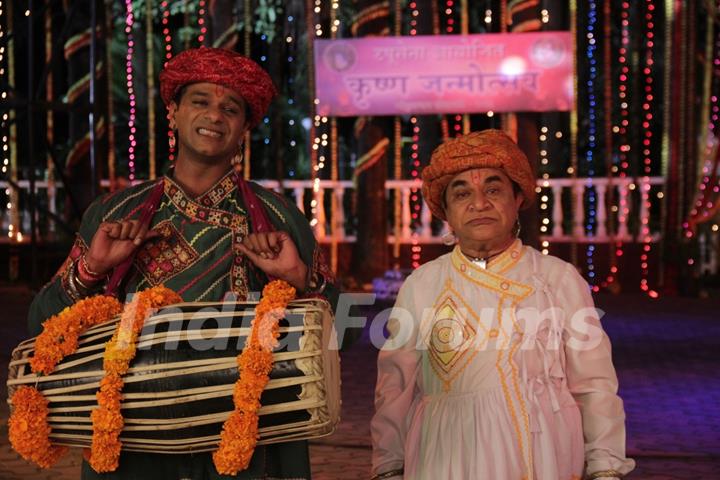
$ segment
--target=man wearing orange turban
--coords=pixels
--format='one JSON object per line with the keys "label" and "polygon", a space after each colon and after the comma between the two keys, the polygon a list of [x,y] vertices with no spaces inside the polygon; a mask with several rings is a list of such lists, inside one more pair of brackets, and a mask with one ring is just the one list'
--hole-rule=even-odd
{"label": "man wearing orange turban", "polygon": [[[33,300],[29,317],[30,333],[37,334],[43,321],[77,301],[105,289],[109,294],[126,295],[161,283],[179,293],[185,302],[221,301],[229,292],[241,300],[258,291],[273,277],[287,281],[302,294],[320,294],[334,301],[337,291],[305,216],[284,198],[242,178],[232,167],[241,163],[242,141],[247,131],[259,123],[277,92],[268,74],[253,61],[235,52],[210,47],[184,51],[170,60],[160,76],[160,94],[168,109],[172,147],[177,148],[177,159],[164,177],[98,198],[86,212],[75,243],[64,266]],[[218,475],[209,453],[163,455],[122,452],[116,471],[98,475],[84,462],[82,478],[153,479],[191,479],[232,478]],[[310,478],[307,442],[301,441],[257,447],[248,468],[233,478]]]}
{"label": "man wearing orange turban", "polygon": [[499,130],[488,130],[450,139],[436,149],[423,173],[423,197],[434,215],[445,220],[458,242],[453,251],[416,269],[401,287],[388,327],[393,335],[379,354],[375,415],[371,423],[374,479],[450,480],[485,479],[569,480],[574,479],[618,479],[633,469],[635,463],[626,457],[624,411],[611,358],[609,340],[602,327],[587,284],[571,264],[523,245],[519,238],[518,210],[531,206],[535,195],[535,179],[527,158],[512,139]]}

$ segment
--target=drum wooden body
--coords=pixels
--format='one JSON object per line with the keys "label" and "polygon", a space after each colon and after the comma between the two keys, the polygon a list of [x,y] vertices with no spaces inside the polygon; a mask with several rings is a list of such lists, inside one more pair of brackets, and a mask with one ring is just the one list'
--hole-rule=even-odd
{"label": "drum wooden body", "polygon": [[[136,356],[124,381],[122,412],[125,424],[121,437],[123,450],[168,453],[186,453],[192,451],[212,451],[217,447],[223,423],[233,409],[232,393],[238,374],[236,357],[245,345],[256,302],[226,303],[184,303],[167,307],[148,319],[138,340]],[[280,345],[273,355],[275,361],[268,385],[262,395],[259,413],[259,445],[330,435],[339,421],[340,401],[340,375],[332,313],[328,303],[319,299],[303,299],[289,303],[286,319],[281,322]],[[37,386],[49,401],[51,438],[55,444],[89,448],[92,434],[90,411],[98,406],[95,397],[103,374],[102,359],[106,342],[111,338],[117,324],[116,320],[91,328],[80,337],[78,351],[62,361],[49,376],[38,376],[31,371],[29,361],[34,349],[34,338],[23,342],[12,353],[8,383],[9,396],[20,385]]]}

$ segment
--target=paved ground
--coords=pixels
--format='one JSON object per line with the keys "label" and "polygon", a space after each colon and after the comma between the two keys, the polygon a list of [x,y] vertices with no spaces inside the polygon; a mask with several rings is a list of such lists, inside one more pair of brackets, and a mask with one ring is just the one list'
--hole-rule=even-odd
{"label": "paved ground", "polygon": [[[615,361],[628,417],[628,451],[638,461],[638,468],[628,478],[654,480],[701,480],[720,479],[720,377],[717,373],[720,368],[720,300],[664,299],[651,301],[639,296],[602,296],[597,297],[598,305],[608,312],[603,322],[613,341]],[[369,478],[369,420],[372,410],[376,351],[364,336],[342,355],[343,379],[343,419],[335,435],[311,444],[314,478],[318,480],[365,479]],[[2,426],[0,433],[0,479],[73,479],[78,477],[80,460],[77,453],[68,456],[51,471],[39,471],[20,459],[8,446],[6,426],[7,406],[3,401],[0,406]],[[0,305],[4,314],[0,319],[0,370],[5,374],[9,352],[24,336],[24,315],[31,296],[27,290],[20,288],[0,288]]]}

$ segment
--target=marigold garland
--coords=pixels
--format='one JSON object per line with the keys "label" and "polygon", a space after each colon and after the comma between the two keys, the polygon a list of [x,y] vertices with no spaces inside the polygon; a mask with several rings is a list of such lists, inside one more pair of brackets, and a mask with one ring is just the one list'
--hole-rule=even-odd
{"label": "marigold garland", "polygon": [[255,309],[255,317],[252,322],[250,335],[242,352],[237,359],[240,376],[234,387],[233,398],[235,409],[224,424],[218,449],[213,454],[214,464],[219,474],[235,475],[240,471],[246,469],[254,452],[258,436],[258,418],[257,411],[260,407],[260,397],[268,382],[273,363],[272,351],[276,347],[279,334],[279,320],[284,318],[287,305],[295,296],[295,289],[283,280],[275,280],[264,287],[262,298]]}
{"label": "marigold garland", "polygon": [[121,312],[123,306],[116,298],[108,296],[98,295],[80,301],[48,319],[43,324],[43,332],[36,338],[34,355],[30,360],[31,370],[36,373],[50,374],[61,360],[77,350],[79,335],[92,326],[105,322]]}
{"label": "marigold garland", "polygon": [[[116,298],[99,295],[82,300],[51,317],[43,323],[43,331],[35,340],[34,353],[30,361],[31,370],[35,373],[49,375],[61,360],[77,351],[79,335],[92,326],[108,321],[122,310],[122,306]],[[49,468],[67,451],[66,447],[53,446],[49,438],[52,429],[47,420],[49,411],[48,401],[39,390],[33,387],[24,386],[16,390],[11,399],[13,408],[9,421],[9,435],[12,447],[24,458],[37,464],[43,468]]]}
{"label": "marigold garland", "polygon": [[89,463],[96,472],[100,473],[114,471],[118,468],[121,445],[119,438],[124,422],[120,409],[123,384],[123,377],[136,353],[136,342],[146,319],[154,309],[183,301],[178,294],[162,286],[157,286],[135,294],[132,300],[124,309],[113,336],[106,345],[103,364],[105,375],[100,383],[100,389],[96,394],[99,407],[91,412],[93,432]]}
{"label": "marigold garland", "polygon": [[[162,286],[157,286],[136,294],[125,308],[113,297],[98,296],[82,300],[52,317],[43,324],[43,332],[36,340],[35,356],[30,361],[34,372],[51,373],[62,359],[76,351],[80,334],[89,327],[108,321],[122,310],[122,315],[112,338],[106,345],[103,364],[105,373],[96,396],[99,407],[91,412],[93,434],[91,450],[82,452],[97,473],[114,471],[118,468],[121,445],[119,439],[124,423],[120,409],[124,376],[136,352],[136,342],[146,319],[154,309],[183,301],[178,294]],[[247,468],[254,452],[258,436],[258,414],[261,394],[268,382],[273,362],[272,352],[279,336],[279,321],[284,318],[287,305],[295,296],[295,289],[286,282],[277,279],[263,289],[263,297],[256,307],[250,333],[243,351],[236,360],[240,374],[233,391],[234,411],[224,424],[218,449],[212,456],[218,473],[233,475]],[[52,466],[69,448],[52,445],[49,439],[51,429],[47,420],[49,412],[47,399],[34,387],[22,386],[14,393],[11,402],[14,408],[8,423],[10,441],[14,449],[26,459],[46,468]]]}
{"label": "marigold garland", "polygon": [[8,422],[10,442],[14,450],[27,460],[35,463],[43,468],[49,468],[68,451],[67,447],[52,446],[49,437],[51,429],[47,419],[49,414],[48,401],[35,387],[23,386],[15,391],[11,399],[13,410],[12,414]]}

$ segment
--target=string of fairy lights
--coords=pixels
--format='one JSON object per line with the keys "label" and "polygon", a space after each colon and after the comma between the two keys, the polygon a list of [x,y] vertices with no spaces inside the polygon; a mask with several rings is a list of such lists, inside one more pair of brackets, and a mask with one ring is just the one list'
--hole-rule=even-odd
{"label": "string of fairy lights", "polygon": [[[410,163],[410,175],[412,180],[419,179],[420,162],[419,153],[419,140],[421,132],[420,125],[416,116],[410,116],[410,125],[412,129]],[[411,235],[411,265],[414,270],[421,265],[422,247],[420,244],[418,229],[413,227]],[[419,200],[419,189],[413,187],[410,192],[411,210],[411,215],[413,226],[420,217],[421,209],[421,203]],[[409,30],[410,36],[417,36],[419,9],[416,1],[411,1],[408,5],[410,13],[410,26]]]}
{"label": "string of fairy lights", "polygon": [[[10,166],[9,151],[8,125],[9,115],[5,110],[2,116],[2,121],[0,124],[0,132],[2,136],[2,173],[7,174]],[[0,46],[0,96],[4,101],[7,97],[7,92],[4,86],[8,84],[6,76],[5,60],[6,54],[4,46]],[[11,190],[9,187],[5,189],[5,194],[7,198],[6,208],[8,213],[12,213],[14,206],[12,200]],[[15,226],[9,214],[8,233],[8,237],[13,238],[15,231]],[[2,20],[0,20],[0,41],[4,41],[5,33]],[[4,10],[3,0],[0,0],[0,17],[2,17]]]}
{"label": "string of fairy lights", "polygon": [[652,167],[653,116],[654,96],[653,86],[654,80],[654,64],[655,6],[652,0],[645,0],[646,13],[645,18],[645,36],[644,41],[645,47],[644,66],[642,70],[642,77],[644,81],[644,96],[642,104],[643,118],[641,123],[642,139],[642,157],[643,161],[642,170],[643,177],[640,189],[642,208],[640,236],[643,244],[640,258],[641,264],[641,273],[640,288],[653,298],[658,298],[658,293],[650,288],[648,280],[649,274],[648,262],[652,239],[650,228],[650,178]]}
{"label": "string of fairy lights", "polygon": [[[312,118],[310,132],[311,143],[310,158],[310,171],[312,182],[311,217],[310,224],[318,235],[324,232],[324,218],[319,218],[321,197],[320,183],[321,179],[321,171],[324,166],[325,157],[321,153],[321,148],[328,145],[327,133],[322,132],[323,125],[327,124],[327,118],[316,113],[319,99],[315,97],[314,70],[309,69],[308,74],[309,90],[313,96],[311,104],[311,114]],[[308,16],[307,31],[309,46],[308,51],[308,66],[313,62],[313,51],[311,46],[315,38],[321,38],[323,34],[323,28],[320,20],[322,16],[322,0],[313,0],[312,15],[310,9],[306,12]]]}
{"label": "string of fairy lights", "polygon": [[[547,235],[551,217],[551,213],[548,209],[549,198],[545,189],[549,186],[549,177],[548,168],[549,160],[547,156],[548,144],[548,127],[543,125],[540,130],[540,134],[538,138],[540,147],[540,170],[543,181],[542,187],[537,185],[535,193],[539,194],[539,203],[541,222],[540,231],[542,235]],[[541,252],[545,255],[549,255],[549,248],[550,242],[547,240],[542,240],[541,246],[542,248]]]}
{"label": "string of fairy lights", "polygon": [[[285,37],[285,41],[288,46],[287,59],[288,64],[293,64],[295,59],[293,54],[295,45],[297,43],[293,34],[296,23],[293,15],[289,14],[286,18],[286,22],[288,26],[288,35]],[[289,141],[288,145],[293,152],[297,146],[297,142],[293,134],[295,125],[298,121],[294,118],[288,119],[288,124],[290,128],[288,137]],[[295,104],[294,92],[295,90],[292,86],[294,81],[291,76],[288,80],[288,97],[287,101],[290,106]],[[289,174],[290,177],[295,177],[295,169],[290,169]]]}
{"label": "string of fairy lights", "polygon": [[[2,127],[2,154],[3,158],[2,169],[2,173],[7,174],[9,167],[9,162],[8,153],[9,147],[7,129],[8,112],[3,112],[1,127]],[[7,98],[7,92],[5,89],[6,82],[5,77],[5,47],[0,45],[0,96],[3,100]],[[2,21],[0,21],[0,39],[4,39],[5,34]],[[0,0],[0,17],[4,13],[2,0]],[[8,188],[5,193],[10,199],[10,189]],[[9,210],[12,208],[12,204],[8,201],[7,209]]]}
{"label": "string of fairy lights", "polygon": [[205,44],[205,38],[207,33],[206,18],[206,0],[199,0],[198,5],[198,24],[199,28],[198,43],[201,46]]}
{"label": "string of fairy lights", "polygon": [[[621,182],[626,179],[629,166],[628,159],[628,153],[630,149],[628,142],[628,134],[630,117],[628,101],[629,81],[630,72],[629,67],[628,49],[630,44],[630,3],[624,0],[620,6],[620,45],[618,49],[617,62],[620,67],[620,72],[618,76],[618,95],[620,119],[619,125],[612,126],[612,131],[617,137],[617,141],[613,143],[618,146],[617,156],[611,169],[612,174],[620,178]],[[623,239],[627,234],[627,220],[629,216],[629,201],[625,190],[621,186],[619,200],[611,208],[611,212],[617,215],[617,223],[619,227],[615,244],[610,247],[615,249],[613,253],[617,259],[624,255]],[[619,269],[616,263],[610,267],[610,273],[602,284],[604,287],[608,287],[617,281]]]}
{"label": "string of fairy lights", "polygon": [[[716,169],[715,159],[720,149],[720,131],[718,127],[718,122],[720,118],[720,96],[718,96],[718,86],[717,81],[712,81],[710,87],[713,93],[710,98],[711,104],[710,118],[708,124],[706,137],[705,158],[701,172],[698,188],[691,211],[682,225],[685,238],[692,239],[695,235],[695,220],[705,219],[716,211],[716,203],[712,197],[720,192],[720,178]],[[714,45],[714,51],[712,64],[714,68],[720,67],[720,32],[718,32]],[[687,261],[689,266],[695,265],[695,255],[691,254]],[[711,232],[716,233],[720,228],[716,222],[710,228]]]}
{"label": "string of fairy lights", "polygon": [[[593,0],[589,0],[588,5],[588,14],[586,56],[588,63],[587,98],[588,102],[587,106],[588,110],[587,145],[585,156],[587,171],[587,179],[586,184],[588,195],[588,217],[585,228],[587,238],[594,238],[597,218],[597,202],[593,182],[593,178],[595,174],[595,151],[597,146],[596,139],[598,133],[597,114],[596,108],[597,104],[595,92],[597,77],[597,63],[596,52],[597,48],[595,33],[598,21],[597,3]],[[587,246],[586,251],[587,274],[591,287],[595,282],[595,276],[594,253],[597,246],[591,241]]]}
{"label": "string of fairy lights", "polygon": [[453,34],[455,29],[455,23],[454,0],[446,0],[446,7],[444,10],[445,24],[445,30],[447,34]]}
{"label": "string of fairy lights", "polygon": [[[172,57],[172,38],[169,23],[170,11],[168,3],[168,0],[163,0],[160,5],[161,19],[163,43],[164,58],[163,69],[167,64]],[[175,159],[175,149],[173,146],[169,146],[168,153],[168,160],[171,164]],[[168,130],[167,134],[168,138],[174,137],[174,133],[168,123]]]}
{"label": "string of fairy lights", "polygon": [[126,22],[125,30],[127,42],[126,61],[126,85],[128,94],[129,110],[129,118],[128,123],[129,131],[128,142],[129,140],[128,153],[129,180],[132,182],[136,177],[135,150],[137,144],[135,136],[136,132],[136,106],[134,86],[133,71],[134,39],[133,29],[134,27],[134,17],[132,0],[125,0],[126,12]]}
{"label": "string of fairy lights", "polygon": [[[455,7],[457,2],[454,0],[445,0],[445,8],[443,9],[444,33],[450,35],[461,32],[456,32],[456,9]],[[460,114],[450,115],[452,132],[448,132],[449,135],[456,136],[462,134],[463,119],[463,115]]]}

